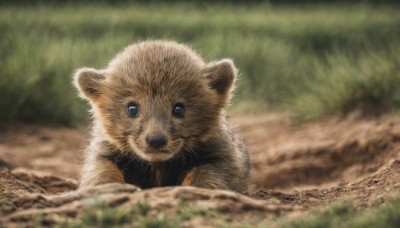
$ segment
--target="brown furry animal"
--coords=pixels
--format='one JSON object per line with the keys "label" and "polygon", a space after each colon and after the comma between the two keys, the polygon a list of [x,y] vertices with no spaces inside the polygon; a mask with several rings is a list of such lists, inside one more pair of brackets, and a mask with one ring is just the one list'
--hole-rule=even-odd
{"label": "brown furry animal", "polygon": [[242,192],[247,191],[247,181],[249,174],[249,158],[246,148],[234,133],[226,120],[224,111],[230,100],[237,71],[232,61],[227,59],[206,64],[196,53],[184,45],[168,41],[148,41],[129,46],[114,58],[106,69],[100,70],[89,68],[79,69],[75,75],[75,84],[81,96],[90,102],[94,119],[91,143],[87,149],[81,179],[81,186],[97,185],[111,182],[128,183],[147,188],[159,186],[188,185],[207,188],[226,189]]}

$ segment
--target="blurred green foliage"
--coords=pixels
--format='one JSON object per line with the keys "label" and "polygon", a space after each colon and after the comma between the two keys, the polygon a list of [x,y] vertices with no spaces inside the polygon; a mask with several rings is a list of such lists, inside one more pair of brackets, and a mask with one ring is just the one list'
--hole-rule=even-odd
{"label": "blurred green foliage", "polygon": [[396,0],[15,0],[11,1],[5,0],[0,0],[0,4],[16,5],[21,4],[51,4],[55,5],[70,4],[82,3],[111,4],[116,5],[116,4],[149,3],[179,3],[204,4],[216,3],[223,4],[244,4],[249,5],[266,4],[264,3],[277,5],[288,4],[319,4],[354,3],[365,3],[380,4],[384,4],[391,3],[389,4],[400,3]]}
{"label": "blurred green foliage", "polygon": [[331,115],[348,113],[358,108],[366,114],[378,114],[398,110],[400,106],[400,19],[399,7],[394,6],[344,5],[312,6],[272,6],[268,4],[253,6],[225,5],[196,5],[187,3],[171,4],[88,5],[40,6],[4,6],[0,8],[0,92],[0,122],[13,120],[51,123],[72,124],[86,119],[86,106],[78,99],[70,80],[74,69],[84,66],[101,68],[123,48],[133,42],[149,39],[170,39],[189,44],[209,60],[227,57],[233,58],[241,73],[235,103],[242,103],[250,100],[267,104],[269,108],[276,110],[288,110],[301,119],[312,119]]}

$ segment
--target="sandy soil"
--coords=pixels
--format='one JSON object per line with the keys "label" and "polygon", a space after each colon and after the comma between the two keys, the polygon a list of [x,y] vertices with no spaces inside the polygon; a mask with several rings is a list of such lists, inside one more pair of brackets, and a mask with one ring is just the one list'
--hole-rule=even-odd
{"label": "sandy soil", "polygon": [[[396,117],[381,119],[357,120],[353,118],[341,119],[332,119],[311,123],[299,124],[282,115],[258,115],[254,116],[236,116],[231,119],[237,125],[237,130],[243,137],[250,150],[252,161],[251,189],[247,196],[223,191],[199,189],[184,187],[151,189],[143,191],[132,186],[119,185],[75,191],[84,148],[88,138],[87,130],[19,124],[0,125],[0,193],[9,197],[11,202],[0,204],[0,213],[3,223],[8,225],[26,223],[38,212],[50,215],[55,214],[78,220],[86,199],[95,195],[110,203],[119,204],[135,204],[144,198],[151,202],[152,208],[161,208],[171,212],[183,198],[192,204],[214,209],[225,215],[228,221],[236,219],[246,219],[253,222],[281,215],[295,216],[305,212],[312,208],[323,206],[344,197],[352,199],[356,207],[361,209],[382,203],[392,198],[398,198],[400,194],[400,118]],[[206,224],[206,220],[193,223],[189,222],[185,225]]]}

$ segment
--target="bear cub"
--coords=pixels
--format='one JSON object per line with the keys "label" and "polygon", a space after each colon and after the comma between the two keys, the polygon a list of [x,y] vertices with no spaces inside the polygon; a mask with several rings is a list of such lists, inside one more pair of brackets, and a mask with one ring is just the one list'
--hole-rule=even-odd
{"label": "bear cub", "polygon": [[233,91],[237,70],[230,59],[205,63],[199,55],[185,45],[170,41],[147,41],[128,46],[111,61],[105,69],[84,68],[77,70],[74,76],[74,83],[82,97],[90,103],[93,120],[91,141],[85,152],[85,158],[80,181],[82,187],[110,183],[128,183],[144,188],[164,186],[187,185],[205,188],[231,190],[244,193],[247,189],[250,168],[248,152],[243,143],[233,131],[226,117],[225,110],[229,103]]}

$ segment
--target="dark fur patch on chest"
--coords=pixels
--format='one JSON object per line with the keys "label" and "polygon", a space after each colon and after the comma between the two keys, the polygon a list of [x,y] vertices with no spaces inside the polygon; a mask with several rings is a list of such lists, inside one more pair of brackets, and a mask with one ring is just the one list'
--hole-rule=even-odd
{"label": "dark fur patch on chest", "polygon": [[222,160],[221,153],[221,143],[212,142],[199,145],[193,152],[185,151],[178,156],[176,156],[169,160],[164,162],[152,163],[147,162],[133,156],[124,155],[118,151],[114,151],[111,155],[103,156],[102,157],[115,163],[124,175],[125,182],[131,184],[136,185],[144,189],[153,187],[172,186],[180,185],[186,176],[187,173],[194,168],[206,164],[218,163]]}

